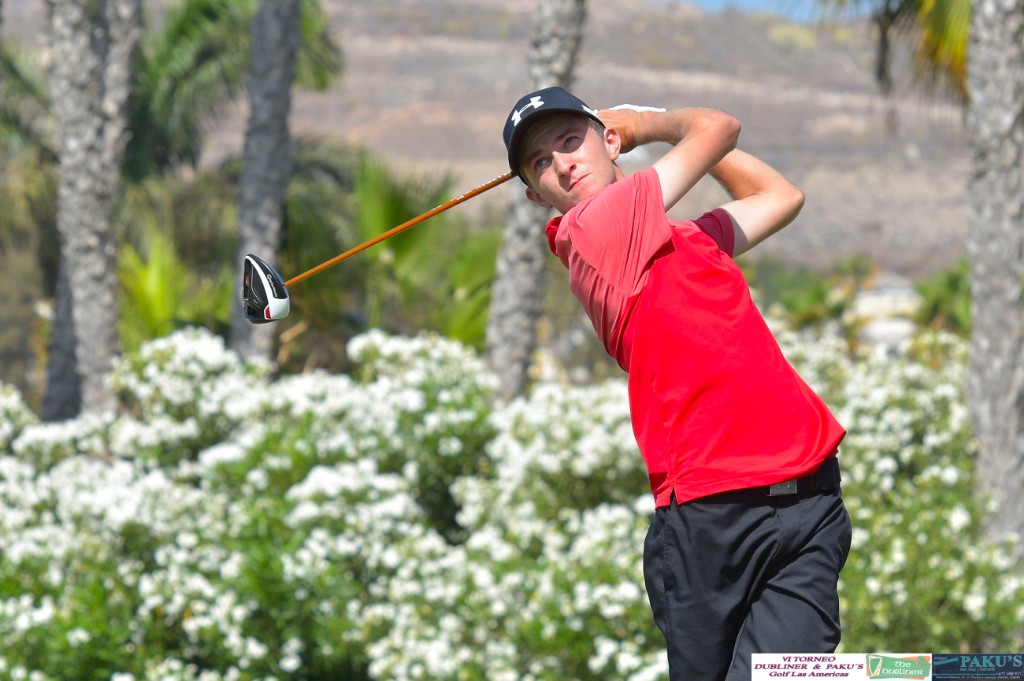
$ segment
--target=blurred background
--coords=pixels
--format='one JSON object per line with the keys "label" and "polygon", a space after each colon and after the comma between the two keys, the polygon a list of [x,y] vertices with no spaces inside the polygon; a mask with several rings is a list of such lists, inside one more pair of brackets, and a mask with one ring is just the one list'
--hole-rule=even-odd
{"label": "blurred background", "polygon": [[[571,77],[575,91],[596,108],[625,102],[671,107],[697,105],[723,108],[743,121],[742,147],[766,159],[804,189],[808,201],[798,220],[743,262],[766,307],[785,298],[790,306],[824,306],[825,289],[880,287],[899,311],[913,304],[915,286],[936,276],[952,277],[945,305],[955,306],[965,250],[968,162],[963,103],[955,84],[921,74],[914,30],[890,28],[884,52],[879,49],[879,18],[908,9],[789,1],[737,6],[629,0],[587,3]],[[500,129],[510,103],[533,86],[528,68],[536,4],[440,0],[377,2],[321,2],[309,9],[288,122],[294,151],[278,268],[285,279],[506,170]],[[255,3],[145,1],[126,151],[111,235],[117,242],[121,340],[128,348],[182,324],[203,324],[227,335],[230,291],[236,276],[241,163],[250,105],[246,92],[247,28]],[[294,288],[295,312],[279,326],[274,354],[285,368],[345,367],[339,348],[351,334],[374,325],[400,332],[433,327],[482,348],[496,253],[510,197],[522,192],[511,183]],[[54,58],[43,1],[4,2],[3,44],[10,57],[3,100],[6,111],[3,188],[8,207],[0,221],[3,276],[17,300],[2,337],[3,379],[21,388],[31,404],[42,406],[59,260],[56,235],[57,131],[50,117],[46,69]],[[552,284],[529,293],[546,296],[541,342],[580,380],[615,372],[606,367],[555,270]],[[725,195],[707,179],[675,209],[678,218],[716,206]],[[655,147],[635,152],[626,169],[638,168],[661,152]]]}

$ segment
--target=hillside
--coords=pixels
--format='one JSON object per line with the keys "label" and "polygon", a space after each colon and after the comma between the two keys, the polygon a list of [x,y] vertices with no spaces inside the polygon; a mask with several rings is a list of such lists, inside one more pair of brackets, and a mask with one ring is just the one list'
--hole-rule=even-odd
{"label": "hillside", "polygon": [[[885,132],[888,107],[872,84],[872,36],[863,25],[802,26],[772,16],[735,13],[708,14],[687,5],[654,0],[590,0],[588,22],[574,90],[595,107],[626,102],[674,107],[694,104],[727,109],[744,123],[741,146],[777,166],[805,190],[808,202],[798,221],[757,249],[796,262],[824,268],[848,256],[863,253],[888,270],[916,278],[963,256],[969,157],[959,108],[930,99],[903,86],[895,110],[899,122],[896,135]],[[363,144],[403,168],[456,175],[456,187],[468,189],[505,171],[500,131],[509,106],[527,90],[526,57],[534,0],[322,0],[346,58],[346,77],[324,93],[296,93],[292,126],[297,132],[344,139]],[[244,103],[212,128],[206,163],[240,152],[244,122]],[[42,28],[42,0],[5,3],[5,35],[38,35]],[[682,216],[714,205],[724,195],[707,180],[676,211]],[[172,0],[146,2],[155,16]],[[498,194],[478,202],[503,200]]]}

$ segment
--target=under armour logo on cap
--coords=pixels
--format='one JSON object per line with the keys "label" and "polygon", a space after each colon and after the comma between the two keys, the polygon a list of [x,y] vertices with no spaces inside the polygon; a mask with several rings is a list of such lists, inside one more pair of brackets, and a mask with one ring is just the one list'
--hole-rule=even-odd
{"label": "under armour logo on cap", "polygon": [[522,119],[523,111],[527,110],[530,106],[534,109],[539,109],[544,103],[540,96],[532,96],[529,102],[521,109],[517,109],[513,111],[511,118],[513,125],[517,126]]}
{"label": "under armour logo on cap", "polygon": [[555,86],[543,89],[522,97],[511,111],[503,131],[503,137],[508,154],[509,166],[514,174],[519,175],[517,164],[519,146],[529,125],[519,125],[525,121],[535,122],[550,113],[563,112],[582,114],[600,122],[597,111],[589,107],[581,100],[563,88]]}

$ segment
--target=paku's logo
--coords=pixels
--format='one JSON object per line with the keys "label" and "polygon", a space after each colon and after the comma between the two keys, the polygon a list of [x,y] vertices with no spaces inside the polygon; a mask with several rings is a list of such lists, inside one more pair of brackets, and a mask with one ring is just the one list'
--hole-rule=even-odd
{"label": "paku's logo", "polygon": [[1015,679],[1020,680],[1024,671],[1024,654],[935,654],[933,660],[933,679],[965,680],[994,679]]}
{"label": "paku's logo", "polygon": [[529,102],[520,109],[514,111],[511,117],[514,126],[518,125],[522,118],[523,113],[529,108],[538,109],[544,105],[541,96],[533,96]]}

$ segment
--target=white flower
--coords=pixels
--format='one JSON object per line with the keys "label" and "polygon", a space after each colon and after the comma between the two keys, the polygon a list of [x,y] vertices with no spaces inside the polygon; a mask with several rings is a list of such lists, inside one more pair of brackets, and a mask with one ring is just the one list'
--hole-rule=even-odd
{"label": "white flower", "polygon": [[959,532],[969,525],[971,521],[971,516],[962,505],[957,505],[949,513],[948,520],[951,530],[955,533]]}
{"label": "white flower", "polygon": [[301,666],[301,658],[296,655],[287,655],[280,659],[279,666],[282,671],[288,673],[292,673],[298,671]]}
{"label": "white flower", "polygon": [[66,638],[70,646],[77,647],[91,640],[91,635],[85,630],[79,627],[77,627],[67,631]]}

